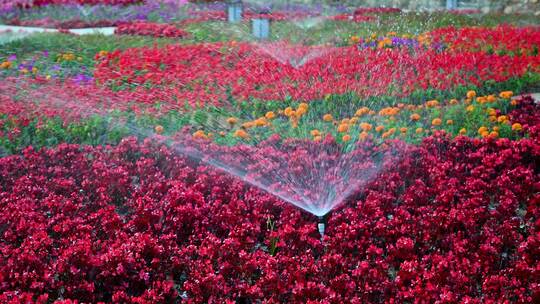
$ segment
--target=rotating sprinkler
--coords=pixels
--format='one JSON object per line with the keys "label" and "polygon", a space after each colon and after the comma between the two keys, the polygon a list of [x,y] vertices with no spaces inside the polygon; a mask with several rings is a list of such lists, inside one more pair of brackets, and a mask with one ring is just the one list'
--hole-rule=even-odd
{"label": "rotating sprinkler", "polygon": [[327,223],[327,216],[325,215],[321,216],[318,216],[318,220],[317,227],[322,239],[324,236]]}

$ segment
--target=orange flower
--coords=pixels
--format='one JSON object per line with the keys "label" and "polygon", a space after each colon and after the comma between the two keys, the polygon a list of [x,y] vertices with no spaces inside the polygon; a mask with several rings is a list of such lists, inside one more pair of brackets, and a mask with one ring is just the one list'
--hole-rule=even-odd
{"label": "orange flower", "polygon": [[402,133],[406,133],[408,130],[409,129],[405,127],[401,127],[403,128],[400,128],[400,132]]}
{"label": "orange flower", "polygon": [[485,131],[481,133],[480,132],[480,136],[486,138],[484,137],[488,137],[490,133],[488,132],[490,131]]}
{"label": "orange flower", "polygon": [[448,102],[452,105],[457,105],[458,104],[458,100],[456,99],[452,99]]}
{"label": "orange flower", "polygon": [[515,123],[513,124],[512,125],[512,129],[513,131],[517,131],[518,132],[522,130],[522,125],[519,123]]}
{"label": "orange flower", "polygon": [[362,141],[366,140],[368,136],[368,133],[366,132],[361,132],[359,136],[359,139]]}
{"label": "orange flower", "polygon": [[493,132],[490,132],[488,136],[491,138],[497,138],[499,135],[499,133],[495,131],[491,131]]}
{"label": "orange flower", "polygon": [[466,97],[469,99],[474,99],[472,98],[476,97],[476,92],[473,90],[471,90],[466,93]]}
{"label": "orange flower", "polygon": [[154,129],[156,134],[162,134],[164,130],[163,126],[159,125],[156,125]]}
{"label": "orange flower", "polygon": [[432,124],[433,126],[437,126],[441,125],[442,121],[440,118],[436,118],[432,120]]}
{"label": "orange flower", "polygon": [[460,136],[461,135],[465,135],[467,132],[465,128],[461,128],[459,131]]}
{"label": "orange flower", "polygon": [[313,140],[313,141],[318,142],[320,142],[322,140],[322,136],[318,135],[320,136],[315,136]]}
{"label": "orange flower", "polygon": [[267,124],[266,118],[262,117],[254,121],[255,126],[259,127],[266,126]]}
{"label": "orange flower", "polygon": [[446,124],[451,125],[453,125],[453,120],[450,119],[446,121]]}
{"label": "orange flower", "polygon": [[333,118],[331,114],[326,114],[323,116],[323,120],[327,122],[329,122],[333,121]]}
{"label": "orange flower", "polygon": [[201,130],[199,130],[197,131],[192,134],[193,138],[198,139],[203,139],[207,138],[206,134]]}
{"label": "orange flower", "polygon": [[508,120],[507,116],[503,115],[502,115],[497,118],[497,122],[502,123],[506,122]]}
{"label": "orange flower", "polygon": [[421,117],[418,113],[414,113],[410,115],[410,119],[413,121],[418,121]]}
{"label": "orange flower", "polygon": [[236,124],[238,120],[236,118],[232,117],[231,117],[227,119],[227,124],[228,122],[231,126],[232,125]]}
{"label": "orange flower", "polygon": [[254,122],[246,122],[242,124],[242,127],[246,129],[247,129],[251,128],[255,126]]}
{"label": "orange flower", "polygon": [[481,126],[478,130],[478,134],[482,135],[482,133],[488,132],[488,128],[484,126]]}
{"label": "orange flower", "polygon": [[351,138],[351,136],[347,134],[343,136],[342,139],[344,142],[348,142]]}
{"label": "orange flower", "polygon": [[416,129],[415,132],[417,134],[421,134],[423,132],[423,128],[420,127]]}
{"label": "orange flower", "polygon": [[473,110],[475,109],[473,105],[470,105],[466,107],[466,111],[469,112],[475,111]]}
{"label": "orange flower", "polygon": [[275,118],[275,113],[271,111],[270,111],[266,113],[265,116],[266,119],[270,120]]}
{"label": "orange flower", "polygon": [[312,136],[317,137],[315,136],[320,136],[321,134],[319,130],[313,129],[315,130],[313,130],[310,132]]}
{"label": "orange flower", "polygon": [[375,130],[377,131],[375,132],[382,132],[383,131],[385,127],[381,125],[380,125],[378,126],[377,126]]}
{"label": "orange flower", "polygon": [[338,132],[343,133],[348,131],[349,129],[349,125],[344,123],[343,123],[339,125],[338,128]]}
{"label": "orange flower", "polygon": [[514,99],[509,103],[513,106],[516,106],[518,103],[519,102],[515,99]]}
{"label": "orange flower", "polygon": [[358,117],[352,117],[349,121],[349,123],[354,125],[355,124],[358,122]]}
{"label": "orange flower", "polygon": [[435,107],[440,103],[436,100],[429,100],[431,101],[427,101],[426,104],[427,107]]}
{"label": "orange flower", "polygon": [[505,99],[509,99],[513,96],[513,92],[511,91],[504,91],[499,94],[500,97]]}
{"label": "orange flower", "polygon": [[367,132],[371,130],[372,129],[372,125],[368,123],[362,123],[361,122],[360,127],[364,132]]}
{"label": "orange flower", "polygon": [[237,137],[245,139],[249,137],[248,133],[244,130],[243,129],[239,129],[235,131],[234,136]]}
{"label": "orange flower", "polygon": [[294,113],[294,109],[293,111],[292,107],[288,107],[284,110],[284,114],[289,117],[293,115]]}
{"label": "orange flower", "polygon": [[487,101],[491,103],[495,102],[496,100],[496,99],[495,95],[488,95],[487,97]]}

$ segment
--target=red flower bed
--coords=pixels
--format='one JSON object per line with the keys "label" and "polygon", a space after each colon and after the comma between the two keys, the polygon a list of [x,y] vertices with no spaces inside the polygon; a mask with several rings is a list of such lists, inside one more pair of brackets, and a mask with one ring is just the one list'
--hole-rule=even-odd
{"label": "red flower bed", "polygon": [[96,5],[128,5],[143,2],[145,0],[32,0],[32,6],[60,5],[71,4]]}
{"label": "red flower bed", "polygon": [[180,38],[184,38],[188,36],[187,32],[173,25],[147,22],[133,22],[129,23],[120,24],[115,30],[115,34],[124,35],[135,35],[148,36],[159,37]]}
{"label": "red flower bed", "polygon": [[162,87],[180,100],[186,100],[192,103],[217,103],[227,99],[228,94],[240,100],[255,98],[265,100],[281,100],[288,96],[298,100],[311,100],[323,97],[327,94],[353,92],[362,97],[384,95],[405,96],[416,90],[424,90],[430,88],[445,90],[461,85],[478,85],[490,79],[499,82],[523,75],[526,71],[540,72],[540,56],[513,56],[479,53],[446,53],[431,49],[418,49],[414,51],[395,49],[358,49],[354,47],[335,48],[331,47],[309,47],[293,46],[282,43],[264,44],[260,48],[247,44],[218,44],[185,46],[167,46],[163,48],[144,48],[116,51],[103,58],[96,66],[95,77],[100,83],[113,86],[132,85],[140,92],[146,90],[141,84]]}
{"label": "red flower bed", "polygon": [[457,52],[474,51],[508,52],[538,55],[540,46],[540,27],[529,26],[527,27],[516,27],[508,25],[503,25],[492,28],[480,27],[466,27],[460,28],[450,27],[437,29],[431,32],[430,36],[434,42],[442,43],[449,46],[450,49]]}
{"label": "red flower bed", "polygon": [[398,8],[386,7],[362,7],[356,9],[353,14],[355,15],[376,14],[383,14],[398,13],[402,12],[402,10]]}
{"label": "red flower bed", "polygon": [[[300,12],[278,11],[273,11],[269,13],[261,14],[256,12],[250,11],[244,11],[243,16],[244,20],[250,21],[251,19],[263,17],[275,21],[279,21],[292,20],[300,18],[305,18],[309,16],[309,13]],[[179,23],[183,25],[194,23],[204,22],[211,21],[227,21],[227,15],[225,11],[195,11],[190,14],[195,16],[195,17],[184,19]]]}
{"label": "red flower bed", "polygon": [[87,302],[105,301],[145,303],[184,301],[190,303],[276,302],[305,303],[321,300],[326,303],[407,302],[418,300],[445,303],[494,303],[503,301],[529,303],[540,301],[539,263],[540,259],[540,181],[539,174],[540,144],[534,140],[472,140],[462,136],[451,142],[442,135],[426,139],[420,147],[397,144],[401,152],[392,162],[386,163],[380,177],[329,217],[326,239],[321,244],[313,217],[203,165],[176,155],[172,150],[126,140],[117,147],[84,147],[63,144],[52,150],[33,151],[30,147],[24,154],[0,158],[0,302],[72,300]]}

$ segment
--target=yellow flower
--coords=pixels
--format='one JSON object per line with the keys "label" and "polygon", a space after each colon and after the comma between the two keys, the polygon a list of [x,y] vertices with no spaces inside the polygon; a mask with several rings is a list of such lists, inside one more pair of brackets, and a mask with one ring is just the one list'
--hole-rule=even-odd
{"label": "yellow flower", "polygon": [[504,91],[499,94],[500,97],[505,99],[509,99],[513,96],[513,92],[511,91]]}
{"label": "yellow flower", "polygon": [[490,136],[489,135],[489,131],[485,131],[481,133],[480,132],[480,136],[485,138],[486,137]]}
{"label": "yellow flower", "polygon": [[508,116],[502,115],[497,118],[497,122],[502,123],[506,122],[508,118],[506,117]]}
{"label": "yellow flower", "polygon": [[421,118],[419,114],[415,113],[414,113],[410,115],[410,119],[413,121],[417,121]]}
{"label": "yellow flower", "polygon": [[495,116],[497,114],[495,109],[491,108],[489,108],[486,110],[489,116]]}
{"label": "yellow flower", "polygon": [[233,125],[237,123],[237,119],[233,117],[231,117],[227,119],[227,123],[230,123],[228,124]]}
{"label": "yellow flower", "polygon": [[462,128],[459,130],[459,134],[461,135],[465,135],[467,132],[468,131],[464,128]]}
{"label": "yellow flower", "polygon": [[349,125],[344,123],[343,123],[339,125],[338,128],[338,132],[343,133],[348,131],[349,129]]}
{"label": "yellow flower", "polygon": [[482,135],[481,134],[488,131],[488,128],[484,126],[481,126],[478,130],[478,134]]}
{"label": "yellow flower", "polygon": [[45,79],[48,80],[52,79],[51,78],[51,75],[46,75]]}
{"label": "yellow flower", "polygon": [[203,130],[199,130],[195,132],[194,132],[192,136],[194,137],[192,138],[199,139],[206,139],[207,137]]}
{"label": "yellow flower", "polygon": [[21,73],[26,74],[28,73],[28,69],[24,68],[21,70]]}
{"label": "yellow flower", "polygon": [[433,126],[437,126],[441,125],[442,121],[440,118],[436,118],[432,120],[432,124]]}
{"label": "yellow flower", "polygon": [[267,124],[266,118],[262,117],[254,121],[255,126],[259,127],[266,126]]}
{"label": "yellow flower", "polygon": [[420,127],[416,129],[415,132],[417,134],[421,134],[423,132],[423,128]]}
{"label": "yellow flower", "polygon": [[293,115],[294,113],[294,109],[293,111],[292,107],[288,107],[284,110],[284,114],[289,117]]}
{"label": "yellow flower", "polygon": [[270,120],[275,118],[275,113],[271,111],[270,111],[266,113],[265,116],[266,119]]}
{"label": "yellow flower", "polygon": [[367,132],[371,130],[372,129],[372,125],[368,123],[364,123],[366,122],[360,124],[360,128],[365,132]]}
{"label": "yellow flower", "polygon": [[515,123],[513,124],[512,125],[512,129],[513,131],[517,131],[518,132],[522,130],[522,125],[519,123]]}
{"label": "yellow flower", "polygon": [[466,111],[469,112],[475,111],[473,110],[475,109],[473,105],[470,105],[466,107]]}
{"label": "yellow flower", "polygon": [[329,122],[333,121],[333,118],[331,114],[326,114],[323,116],[323,120],[327,122]]}
{"label": "yellow flower", "polygon": [[38,71],[39,70],[35,67],[31,67],[33,68],[31,70],[33,74],[36,74]]}
{"label": "yellow flower", "polygon": [[349,123],[354,125],[355,124],[357,123],[359,119],[357,118],[359,117],[352,117],[349,121]]}
{"label": "yellow flower", "polygon": [[363,108],[358,109],[355,114],[355,116],[359,117],[370,112],[369,108],[365,107],[361,107]]}
{"label": "yellow flower", "polygon": [[12,67],[12,63],[9,61],[5,61],[1,63],[0,66],[1,69],[8,69]]}
{"label": "yellow flower", "polygon": [[245,130],[239,129],[235,131],[234,136],[237,137],[245,139],[249,137],[248,133]]}
{"label": "yellow flower", "polygon": [[322,140],[322,136],[318,135],[319,136],[315,136],[313,140],[313,141],[318,142],[320,142]]}

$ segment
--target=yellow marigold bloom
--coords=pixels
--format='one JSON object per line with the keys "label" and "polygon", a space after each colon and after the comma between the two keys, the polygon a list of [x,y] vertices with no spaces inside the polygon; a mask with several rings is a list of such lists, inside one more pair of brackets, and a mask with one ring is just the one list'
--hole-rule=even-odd
{"label": "yellow marigold bloom", "polygon": [[231,117],[227,119],[227,124],[228,122],[231,126],[232,125],[236,124],[238,120],[236,118],[232,117]]}
{"label": "yellow marigold bloom", "polygon": [[301,107],[300,107],[295,111],[293,111],[292,115],[296,115],[297,117],[301,117],[303,115],[307,113],[307,108]]}
{"label": "yellow marigold bloom", "polygon": [[475,107],[472,105],[470,105],[466,107],[466,111],[469,112],[470,112],[474,111]]}
{"label": "yellow marigold bloom", "polygon": [[464,128],[462,128],[459,130],[459,134],[461,135],[465,135],[467,132],[468,131]]}
{"label": "yellow marigold bloom", "polygon": [[455,105],[459,103],[457,99],[452,99],[448,102],[452,105]]}
{"label": "yellow marigold bloom", "polygon": [[368,136],[368,133],[364,131],[363,133],[362,131],[359,135],[359,139],[362,141],[366,140]]}
{"label": "yellow marigold bloom", "polygon": [[477,97],[476,100],[478,103],[483,104],[487,102],[487,99],[485,97],[481,96],[479,97]]}
{"label": "yellow marigold bloom", "polygon": [[369,108],[365,107],[363,107],[359,109],[355,112],[355,116],[359,117],[363,115],[368,113],[370,111]]}
{"label": "yellow marigold bloom", "polygon": [[359,117],[352,117],[349,121],[349,123],[354,125],[355,124],[357,123],[359,119],[357,118]]}
{"label": "yellow marigold bloom", "polygon": [[383,131],[385,127],[381,125],[380,125],[375,128],[376,132],[382,132]]}
{"label": "yellow marigold bloom", "polygon": [[331,114],[326,114],[323,116],[323,120],[327,122],[329,122],[333,121],[333,118]]}
{"label": "yellow marigold bloom", "polygon": [[497,118],[497,122],[502,123],[506,122],[508,120],[507,116],[503,115],[502,115]]}
{"label": "yellow marigold bloom", "polygon": [[316,129],[312,130],[311,130],[310,134],[315,137],[321,135],[320,131]]}
{"label": "yellow marigold bloom", "polygon": [[496,99],[495,95],[488,95],[487,97],[487,101],[491,103],[495,102],[496,100]]}
{"label": "yellow marigold bloom", "polygon": [[52,79],[51,78],[51,75],[46,75],[45,79],[48,80]]}
{"label": "yellow marigold bloom", "polygon": [[343,123],[339,125],[338,128],[338,132],[343,133],[348,131],[349,130],[349,126],[350,125],[346,124]]}
{"label": "yellow marigold bloom", "polygon": [[254,121],[255,126],[259,127],[266,126],[267,124],[266,118],[262,117]]}
{"label": "yellow marigold bloom", "polygon": [[481,134],[488,131],[488,128],[484,126],[481,126],[478,130],[478,134]]}
{"label": "yellow marigold bloom", "polygon": [[436,107],[438,104],[439,106],[439,104],[438,100],[429,100],[431,101],[427,101],[426,104],[427,107]]}
{"label": "yellow marigold bloom", "polygon": [[102,51],[99,51],[98,55],[99,57],[103,57],[107,55],[108,53],[108,51],[104,50],[100,50]]}
{"label": "yellow marigold bloom", "polygon": [[513,96],[513,92],[511,91],[504,91],[499,94],[500,97],[505,99],[509,99]]}
{"label": "yellow marigold bloom", "polygon": [[159,125],[156,125],[154,129],[155,133],[160,134],[162,134],[164,130],[163,126]]}
{"label": "yellow marigold bloom", "polygon": [[351,138],[351,136],[347,134],[343,136],[342,139],[345,143],[346,142],[350,140]]}
{"label": "yellow marigold bloom", "polygon": [[484,137],[488,137],[490,133],[488,132],[490,131],[485,131],[481,133],[480,132],[480,136],[486,138]]}
{"label": "yellow marigold bloom", "polygon": [[518,131],[518,132],[522,130],[522,125],[519,123],[515,123],[513,124],[512,125],[512,130],[514,131]]}
{"label": "yellow marigold bloom", "polygon": [[357,44],[355,43],[357,43],[361,40],[360,39],[358,36],[354,35],[353,36],[352,35],[350,39],[351,43]]}
{"label": "yellow marigold bloom", "polygon": [[249,137],[248,133],[244,130],[243,129],[239,129],[234,132],[234,136],[237,137],[245,139]]}
{"label": "yellow marigold bloom", "polygon": [[366,122],[360,124],[360,128],[365,132],[367,132],[371,130],[372,129],[372,125],[368,123],[364,123]]}
{"label": "yellow marigold bloom", "polygon": [[454,121],[453,123],[453,120],[450,119],[446,121],[446,124],[451,125],[453,125]]}
{"label": "yellow marigold bloom", "polygon": [[440,118],[436,118],[432,120],[432,124],[433,126],[437,126],[441,125],[442,121]]}
{"label": "yellow marigold bloom", "polygon": [[28,73],[28,69],[24,68],[21,70],[21,73],[26,74]]}
{"label": "yellow marigold bloom", "polygon": [[284,110],[284,114],[289,117],[290,115],[291,117],[294,111],[292,108],[293,107],[288,107]]}
{"label": "yellow marigold bloom", "polygon": [[36,74],[38,71],[39,70],[35,67],[31,67],[33,68],[31,70],[33,74]]}
{"label": "yellow marigold bloom", "polygon": [[269,120],[274,119],[276,115],[275,114],[273,111],[270,111],[265,114],[265,118]]}
{"label": "yellow marigold bloom", "polygon": [[7,69],[11,68],[12,64],[10,61],[5,61],[1,63],[0,66],[1,69]]}
{"label": "yellow marigold bloom", "polygon": [[413,121],[418,121],[421,117],[418,113],[414,113],[410,115],[410,119]]}
{"label": "yellow marigold bloom", "polygon": [[472,98],[476,97],[476,92],[473,90],[471,90],[466,93],[466,97],[469,99],[474,99]]}
{"label": "yellow marigold bloom", "polygon": [[497,117],[493,115],[490,115],[488,118],[489,121],[492,122],[497,122]]}
{"label": "yellow marigold bloom", "polygon": [[201,130],[197,130],[199,131],[194,132],[192,136],[194,137],[192,138],[199,139],[203,139],[207,138],[206,134]]}
{"label": "yellow marigold bloom", "polygon": [[253,122],[246,122],[242,124],[242,127],[247,129],[251,128],[255,126],[255,123]]}
{"label": "yellow marigold bloom", "polygon": [[495,109],[492,108],[488,108],[486,111],[489,116],[495,116],[497,114]]}
{"label": "yellow marigold bloom", "polygon": [[405,127],[401,127],[400,130],[401,133],[406,133],[408,130],[409,129]]}
{"label": "yellow marigold bloom", "polygon": [[419,127],[415,130],[416,135],[417,134],[421,134],[423,132],[423,128]]}

